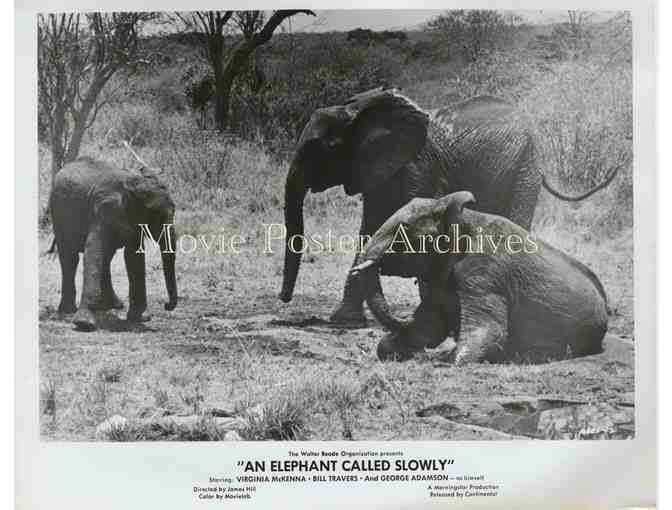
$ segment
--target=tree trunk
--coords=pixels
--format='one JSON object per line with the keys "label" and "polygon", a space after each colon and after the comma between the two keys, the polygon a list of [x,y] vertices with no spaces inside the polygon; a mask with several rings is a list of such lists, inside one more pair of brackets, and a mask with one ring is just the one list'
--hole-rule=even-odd
{"label": "tree trunk", "polygon": [[[286,19],[296,14],[301,13],[315,16],[311,10],[279,10],[274,12],[262,29],[234,49],[226,65],[222,69],[222,51],[219,55],[210,48],[212,63],[215,72],[216,86],[216,121],[217,129],[222,133],[228,126],[231,90],[236,77],[240,74],[249,58],[256,49],[270,40],[276,28]],[[218,81],[218,72],[220,77]]]}
{"label": "tree trunk", "polygon": [[51,179],[52,185],[57,172],[63,167],[64,151],[62,145],[62,138],[59,136],[58,140],[55,136],[52,138],[51,149]]}
{"label": "tree trunk", "polygon": [[88,89],[83,99],[79,110],[73,113],[73,132],[63,161],[63,165],[73,161],[78,157],[84,134],[88,126],[89,118],[99,96],[114,71],[98,75],[94,80]]}
{"label": "tree trunk", "polygon": [[87,122],[92,106],[90,107],[83,105],[79,112],[73,116],[73,133],[67,148],[67,151],[63,160],[63,164],[67,164],[77,159],[85,131]]}
{"label": "tree trunk", "polygon": [[64,144],[65,114],[65,106],[60,102],[58,102],[53,115],[51,130],[51,174],[52,186],[56,173],[63,167],[65,149]]}
{"label": "tree trunk", "polygon": [[235,76],[228,67],[225,69],[220,69],[220,75],[215,77],[215,96],[216,100],[215,111],[216,126],[218,131],[224,132],[228,126],[231,90]]}

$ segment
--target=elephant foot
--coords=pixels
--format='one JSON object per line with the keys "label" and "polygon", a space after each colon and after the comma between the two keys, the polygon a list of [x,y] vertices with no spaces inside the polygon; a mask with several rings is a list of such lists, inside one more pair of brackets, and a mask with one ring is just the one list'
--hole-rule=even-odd
{"label": "elephant foot", "polygon": [[138,311],[133,310],[129,310],[126,317],[127,321],[133,323],[140,323],[147,322],[151,320],[151,316]]}
{"label": "elephant foot", "polygon": [[92,331],[96,329],[95,313],[86,306],[81,306],[73,318],[73,323],[77,330],[84,331]]}
{"label": "elephant foot", "polygon": [[364,314],[363,307],[356,308],[346,305],[341,305],[330,317],[330,322],[332,325],[344,328],[350,328],[354,329],[367,327],[368,322]]}
{"label": "elephant foot", "polygon": [[455,332],[450,332],[445,338],[433,339],[427,342],[426,348],[433,349],[435,349],[445,342],[445,341],[447,337],[453,338],[455,338]]}
{"label": "elephant foot", "polygon": [[415,352],[420,350],[410,348],[400,342],[398,336],[394,334],[390,334],[383,338],[379,343],[377,349],[377,355],[380,361],[406,361],[412,358]]}

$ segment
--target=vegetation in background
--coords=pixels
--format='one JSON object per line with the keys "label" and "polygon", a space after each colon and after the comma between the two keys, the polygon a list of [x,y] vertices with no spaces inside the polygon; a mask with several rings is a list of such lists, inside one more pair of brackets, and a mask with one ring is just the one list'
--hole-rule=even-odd
{"label": "vegetation in background", "polygon": [[[256,11],[198,11],[186,13],[177,13],[177,18],[188,28],[204,35],[205,53],[214,77],[215,118],[217,130],[224,131],[228,126],[231,90],[237,77],[244,71],[256,49],[270,41],[275,31],[286,19],[301,13],[315,16],[311,10],[277,10],[267,17],[264,11]],[[225,29],[230,22],[235,26],[241,37],[236,37],[225,53]],[[260,83],[259,69],[255,67],[257,79]],[[203,86],[196,91],[204,92]]]}
{"label": "vegetation in background", "polygon": [[489,52],[506,47],[510,47],[523,21],[521,17],[511,13],[505,14],[492,10],[452,10],[438,16],[427,23],[426,28],[432,36],[436,44],[444,48],[443,55],[448,58],[460,57],[466,62],[474,62]]}
{"label": "vegetation in background", "polygon": [[121,70],[138,64],[139,31],[142,24],[157,16],[151,13],[38,14],[38,129],[47,138],[51,148],[51,171],[53,176],[65,164],[77,158],[85,132],[95,121],[98,112],[105,104],[112,91],[106,89],[106,95],[102,94],[112,77]]}

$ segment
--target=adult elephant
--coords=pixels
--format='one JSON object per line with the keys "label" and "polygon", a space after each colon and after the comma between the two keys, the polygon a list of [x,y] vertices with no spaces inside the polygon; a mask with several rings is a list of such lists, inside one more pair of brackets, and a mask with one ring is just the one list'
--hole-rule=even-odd
{"label": "adult elephant", "polygon": [[[478,210],[503,216],[526,228],[530,227],[540,188],[545,182],[538,171],[532,135],[513,107],[504,101],[490,96],[480,96],[430,114],[399,93],[397,89],[378,88],[354,96],[344,104],[316,110],[302,132],[286,179],[285,196],[285,224],[287,232],[281,300],[288,303],[292,298],[300,263],[301,246],[295,242],[304,234],[303,201],[308,191],[319,192],[340,184],[350,196],[361,192],[363,198],[363,212],[360,235],[371,235],[396,210],[415,197],[437,197],[459,190],[468,190],[476,196]],[[345,325],[365,325],[362,294],[354,279],[348,275],[341,304],[331,317],[332,321]],[[584,198],[606,184],[602,183],[580,198]],[[426,285],[420,280],[421,297]]]}
{"label": "adult elephant", "polygon": [[[457,192],[438,199],[413,199],[389,218],[367,244],[360,263],[350,271],[358,273],[367,302],[375,317],[392,331],[378,345],[378,355],[381,360],[395,358],[403,360],[425,347],[435,347],[453,332],[456,343],[452,356],[456,364],[484,361],[496,362],[518,357],[533,361],[563,358],[569,354],[579,356],[601,352],[603,338],[607,330],[607,307],[604,289],[593,272],[572,257],[529,235],[528,231],[502,217],[465,209],[465,205],[473,204],[473,195],[468,192]],[[428,297],[422,301],[410,322],[402,323],[391,314],[377,287],[377,274],[380,269],[391,275],[421,277],[429,282]],[[404,243],[396,243],[403,232]]]}
{"label": "adult elephant", "polygon": [[[173,222],[175,206],[166,187],[151,170],[143,167],[136,171],[123,170],[92,158],[83,157],[63,167],[55,176],[50,197],[50,208],[54,231],[55,243],[60,261],[62,277],[61,298],[58,310],[61,314],[76,313],[72,321],[81,330],[92,330],[96,328],[94,311],[124,307],[113,290],[110,271],[110,263],[117,249],[124,247],[124,256],[129,282],[129,305],[127,316],[128,321],[141,321],[147,306],[146,298],[144,250],[140,250],[143,238],[140,225],[146,224],[153,238],[161,242],[163,269],[168,296],[165,310],[173,310],[177,303],[177,290],[175,274],[175,253],[171,244],[175,237]],[[81,251],[84,255],[84,279],[80,306],[76,306],[75,276]]]}

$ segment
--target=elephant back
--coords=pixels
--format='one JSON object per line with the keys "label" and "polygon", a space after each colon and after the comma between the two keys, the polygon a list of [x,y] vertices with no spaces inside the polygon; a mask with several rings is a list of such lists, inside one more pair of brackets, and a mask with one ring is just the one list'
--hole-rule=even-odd
{"label": "elephant back", "polygon": [[132,174],[106,162],[86,156],[82,156],[76,160],[65,165],[56,175],[54,179],[54,189],[78,187],[92,188],[104,181],[115,180],[122,181],[130,177]]}
{"label": "elephant back", "polygon": [[449,136],[456,136],[465,131],[481,125],[509,121],[515,113],[515,107],[503,99],[488,95],[480,95],[430,111],[430,120],[443,128]]}

